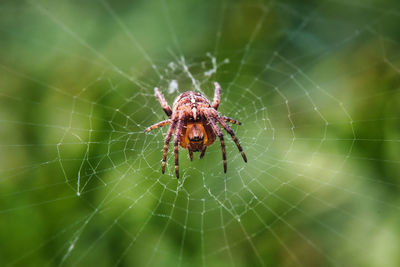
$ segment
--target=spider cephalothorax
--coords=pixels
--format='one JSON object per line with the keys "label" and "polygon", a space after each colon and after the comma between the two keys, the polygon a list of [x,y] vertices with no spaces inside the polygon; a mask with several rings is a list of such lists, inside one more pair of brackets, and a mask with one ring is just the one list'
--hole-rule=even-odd
{"label": "spider cephalothorax", "polygon": [[179,168],[178,151],[179,145],[184,148],[188,149],[190,160],[193,160],[193,152],[201,152],[200,159],[204,156],[207,147],[211,145],[215,140],[217,135],[219,137],[222,151],[224,173],[227,169],[226,154],[224,139],[222,132],[217,123],[219,123],[231,136],[239,150],[245,162],[248,162],[240,144],[233,131],[226,122],[241,125],[239,121],[225,116],[221,116],[217,111],[220,101],[220,95],[221,89],[218,83],[214,82],[215,88],[213,103],[211,105],[207,98],[199,93],[191,91],[184,92],[175,99],[172,110],[166,101],[162,93],[155,87],[155,95],[169,119],[157,123],[147,128],[144,132],[148,132],[152,130],[169,124],[170,126],[165,138],[163,155],[162,160],[162,173],[165,173],[166,158],[169,145],[172,135],[174,135],[174,143],[175,165],[176,177],[179,178]]}

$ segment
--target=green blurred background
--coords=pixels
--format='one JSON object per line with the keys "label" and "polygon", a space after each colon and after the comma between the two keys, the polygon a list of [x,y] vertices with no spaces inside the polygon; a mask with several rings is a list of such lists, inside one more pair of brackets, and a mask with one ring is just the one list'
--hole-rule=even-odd
{"label": "green blurred background", "polygon": [[[400,156],[400,90],[400,7],[397,1],[180,1],[176,0],[144,1],[2,1],[0,7],[0,266],[400,266],[400,203],[399,190]],[[218,140],[208,150],[204,159],[187,160],[186,151],[180,150],[181,181],[175,179],[171,148],[166,174],[161,176],[161,150],[167,129],[159,129],[147,134],[142,133],[146,127],[166,118],[153,94],[154,87],[159,87],[171,105],[176,96],[187,90],[197,90],[212,98],[214,80],[222,85],[220,113],[242,121],[242,125],[233,127],[249,159],[245,165],[233,142],[227,137],[228,172],[224,175]]]}

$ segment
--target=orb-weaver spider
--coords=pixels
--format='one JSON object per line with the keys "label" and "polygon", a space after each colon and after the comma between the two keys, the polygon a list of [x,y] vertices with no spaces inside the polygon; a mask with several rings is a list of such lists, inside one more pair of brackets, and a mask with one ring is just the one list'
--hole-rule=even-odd
{"label": "orb-weaver spider", "polygon": [[221,144],[224,172],[226,173],[227,169],[226,152],[224,138],[223,134],[217,123],[219,123],[231,136],[239,150],[245,162],[247,162],[246,156],[238,140],[233,131],[226,122],[241,125],[239,121],[219,114],[217,110],[220,103],[221,86],[215,81],[215,87],[214,98],[212,104],[206,97],[199,93],[191,91],[185,92],[178,96],[174,102],[172,110],[166,101],[162,93],[155,87],[155,95],[169,119],[157,123],[147,128],[144,132],[147,132],[166,125],[170,125],[169,129],[165,138],[164,145],[164,149],[162,159],[162,173],[165,173],[166,158],[169,145],[172,135],[174,135],[174,144],[175,166],[176,177],[179,178],[179,164],[178,153],[179,145],[184,148],[188,149],[190,160],[193,160],[193,152],[201,152],[200,159],[205,155],[206,148],[212,144],[218,135]]}

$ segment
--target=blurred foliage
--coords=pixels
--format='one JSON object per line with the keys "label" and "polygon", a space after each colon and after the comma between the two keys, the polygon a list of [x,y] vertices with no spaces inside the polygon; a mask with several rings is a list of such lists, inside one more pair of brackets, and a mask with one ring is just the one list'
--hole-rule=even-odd
{"label": "blurred foliage", "polygon": [[[260,266],[400,266],[399,197],[400,150],[399,45],[399,6],[397,1],[200,1],[34,1],[1,1],[0,6],[0,233],[0,265],[33,266],[145,266]],[[143,134],[145,127],[166,118],[153,95],[153,88],[158,87],[164,92],[169,103],[181,92],[194,89],[193,79],[197,80],[202,91],[210,98],[213,94],[212,80],[219,81],[223,88],[220,112],[242,121],[244,125],[233,127],[249,158],[249,164],[244,164],[233,143],[228,143],[228,173],[223,175],[219,143],[210,147],[204,159],[190,162],[182,149],[180,158],[181,182],[174,178],[171,148],[166,175],[160,173],[160,158],[166,129]],[[179,83],[178,91],[167,93],[172,80]],[[212,59],[216,59],[217,69],[210,77],[204,74],[214,68]]]}

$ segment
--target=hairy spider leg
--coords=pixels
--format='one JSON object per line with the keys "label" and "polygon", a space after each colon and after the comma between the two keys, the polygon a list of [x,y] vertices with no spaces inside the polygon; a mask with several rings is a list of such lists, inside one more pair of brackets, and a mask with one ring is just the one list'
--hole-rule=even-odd
{"label": "hairy spider leg", "polygon": [[157,123],[152,125],[145,129],[145,132],[148,132],[155,129],[162,127],[166,125],[171,124],[171,120],[169,119],[167,120],[161,121]]}
{"label": "hairy spider leg", "polygon": [[203,149],[201,152],[200,156],[199,157],[200,159],[204,157],[207,147],[205,145]]}
{"label": "hairy spider leg", "polygon": [[229,122],[233,124],[240,125],[241,125],[241,122],[232,118],[225,116],[220,116],[223,120]]}
{"label": "hairy spider leg", "polygon": [[225,130],[230,134],[238,149],[241,154],[244,161],[247,162],[247,158],[239,142],[239,141],[235,135],[234,131],[230,128],[220,116],[218,116],[218,114],[215,110],[214,112],[214,116]]}
{"label": "hairy spider leg", "polygon": [[217,110],[220,103],[220,97],[221,89],[220,85],[216,82],[215,81],[214,86],[215,86],[214,95],[212,106],[215,110]]}
{"label": "hairy spider leg", "polygon": [[172,122],[165,138],[164,144],[164,148],[162,160],[162,171],[163,175],[165,173],[165,169],[167,154],[168,149],[171,138],[172,135],[175,129],[176,125],[176,120],[174,119],[172,119]]}
{"label": "hairy spider leg", "polygon": [[224,173],[226,173],[227,169],[226,151],[223,134],[221,130],[220,130],[212,113],[209,110],[211,109],[205,109],[203,110],[213,130],[219,138],[222,152],[223,163],[224,169]]}
{"label": "hairy spider leg", "polygon": [[174,139],[174,147],[175,165],[175,170],[177,179],[179,179],[179,144],[181,139],[182,133],[184,116],[184,112],[180,112],[179,114],[177,126],[175,130]]}
{"label": "hairy spider leg", "polygon": [[165,99],[163,95],[158,89],[159,88],[155,88],[154,90],[156,98],[157,98],[160,103],[162,107],[162,108],[168,117],[170,117],[172,115],[172,111],[170,107]]}

